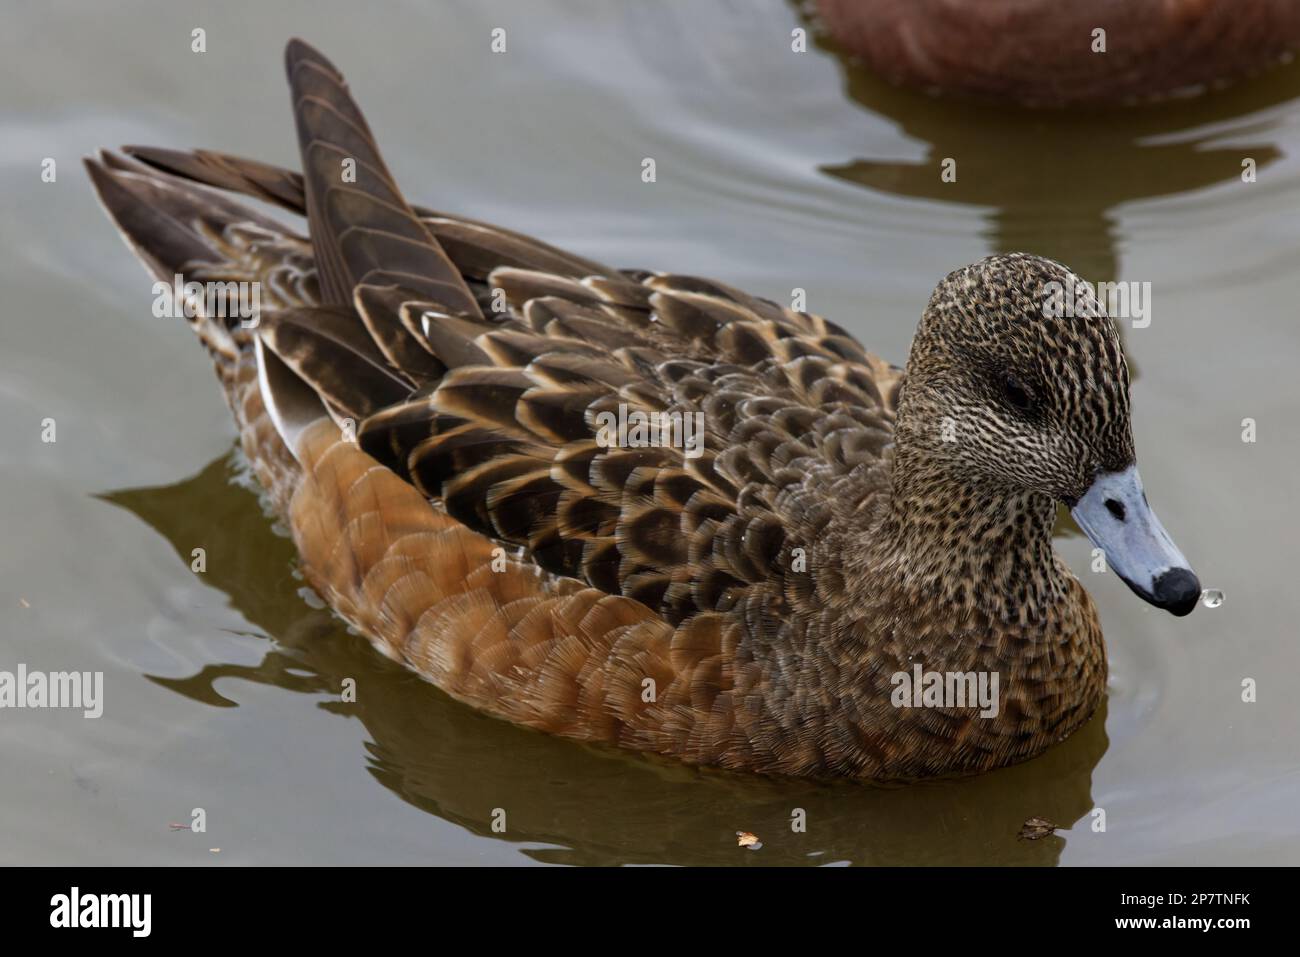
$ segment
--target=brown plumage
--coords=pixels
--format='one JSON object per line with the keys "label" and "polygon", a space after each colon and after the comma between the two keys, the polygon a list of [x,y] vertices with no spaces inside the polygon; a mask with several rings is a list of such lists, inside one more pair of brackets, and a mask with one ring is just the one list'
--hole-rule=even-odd
{"label": "brown plumage", "polygon": [[[257,328],[203,314],[192,323],[213,356],[250,462],[292,531],[308,579],[335,610],[390,656],[474,708],[552,733],[762,773],[902,779],[989,769],[1033,756],[1078,727],[1100,703],[1107,670],[1092,602],[1050,547],[1056,499],[1079,497],[1097,469],[1132,462],[1125,364],[1113,325],[1096,309],[1070,321],[1041,317],[1041,284],[1074,278],[1060,265],[1022,254],[988,259],[945,278],[925,311],[905,376],[833,324],[702,278],[614,269],[487,224],[407,204],[339,74],[320,54],[295,39],[286,55],[305,174],[218,154],[131,147],[86,163],[104,206],[159,279],[261,282],[263,311]],[[981,718],[976,707],[898,708],[892,678],[918,664],[930,671],[998,672],[1002,691],[998,717]],[[703,424],[701,445],[612,445],[605,425],[638,410]],[[307,217],[308,239],[207,187],[253,196]],[[1009,372],[1037,404],[1023,415],[999,390]]]}

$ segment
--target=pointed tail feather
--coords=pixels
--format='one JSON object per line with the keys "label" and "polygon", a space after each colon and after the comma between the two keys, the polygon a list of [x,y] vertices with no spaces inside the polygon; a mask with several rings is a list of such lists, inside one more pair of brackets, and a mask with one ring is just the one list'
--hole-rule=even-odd
{"label": "pointed tail feather", "polygon": [[155,176],[134,171],[128,161],[107,152],[101,152],[96,158],[87,157],[83,161],[101,203],[131,248],[157,278],[167,280],[190,264],[219,262],[220,254],[197,231],[192,224],[211,219],[204,206],[196,200],[192,189],[172,188]]}
{"label": "pointed tail feather", "polygon": [[258,198],[300,215],[304,215],[306,201],[302,177],[299,173],[259,162],[208,150],[187,151],[145,146],[128,145],[122,148],[124,153],[156,169],[206,185]]}

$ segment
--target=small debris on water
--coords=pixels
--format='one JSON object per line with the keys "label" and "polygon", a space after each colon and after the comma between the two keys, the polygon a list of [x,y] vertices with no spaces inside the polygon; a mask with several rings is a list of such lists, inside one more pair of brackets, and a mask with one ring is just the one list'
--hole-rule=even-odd
{"label": "small debris on water", "polygon": [[1052,834],[1062,827],[1041,817],[1030,817],[1022,826],[1018,835],[1020,839],[1035,841]]}
{"label": "small debris on water", "polygon": [[752,850],[757,850],[761,848],[762,844],[754,834],[746,831],[737,831],[736,833],[738,846],[750,848]]}

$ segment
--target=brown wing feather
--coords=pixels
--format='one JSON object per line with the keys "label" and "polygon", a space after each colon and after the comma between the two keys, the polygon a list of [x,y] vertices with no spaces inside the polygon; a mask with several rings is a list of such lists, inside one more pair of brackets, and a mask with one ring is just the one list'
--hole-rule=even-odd
{"label": "brown wing feather", "polygon": [[[820,318],[795,313],[704,279],[648,274],[582,277],[500,266],[486,271],[511,304],[507,316],[446,316],[402,287],[359,287],[355,298],[376,349],[366,350],[342,336],[346,314],[329,312],[335,331],[272,315],[263,336],[335,411],[360,417],[362,446],[478,532],[526,550],[544,568],[641,601],[676,623],[702,611],[729,611],[759,584],[785,594],[793,550],[816,541],[828,517],[803,504],[809,481],[827,482],[878,461],[890,437],[899,374]],[[630,411],[704,417],[704,447],[697,458],[673,448],[601,448],[595,443],[598,413],[617,413],[620,403]],[[477,249],[480,272],[490,265],[486,230]],[[218,245],[228,260],[238,251],[227,235]]]}
{"label": "brown wing feather", "polygon": [[716,615],[702,615],[675,629],[640,603],[565,579],[542,574],[428,504],[419,493],[323,423],[304,434],[298,453],[304,472],[288,510],[307,578],[337,611],[371,638],[378,648],[461,700],[503,718],[560,735],[679,755],[691,761],[777,769],[791,751],[759,729],[759,719],[733,707],[731,697],[753,693],[759,669],[734,661],[739,625]]}
{"label": "brown wing feather", "polygon": [[[702,292],[703,281],[656,276],[640,308],[617,277],[618,304],[589,282],[509,268],[492,272],[512,305],[507,322],[463,319],[440,325],[434,349],[451,370],[433,390],[362,423],[360,444],[471,528],[500,542],[522,547],[544,569],[640,601],[674,624],[703,612],[732,612],[756,588],[781,595],[800,587],[786,582],[799,550],[812,548],[831,516],[808,505],[810,483],[829,483],[879,459],[892,434],[893,394],[888,366],[864,354],[858,363],[842,357],[841,333],[814,317],[788,313],[776,307]],[[698,456],[674,447],[601,447],[599,415],[619,416],[621,404],[629,413],[664,413],[704,425]]]}
{"label": "brown wing feather", "polygon": [[381,156],[370,131],[339,72],[322,55],[300,40],[290,41],[285,56],[303,164],[307,214],[325,303],[351,306],[354,288],[361,283],[400,285],[441,304],[450,312],[478,314],[478,307],[459,272],[403,198]]}

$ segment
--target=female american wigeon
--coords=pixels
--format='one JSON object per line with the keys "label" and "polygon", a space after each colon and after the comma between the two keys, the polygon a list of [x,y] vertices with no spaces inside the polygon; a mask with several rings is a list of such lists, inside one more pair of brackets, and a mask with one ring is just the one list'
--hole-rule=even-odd
{"label": "female american wigeon", "polygon": [[[200,305],[190,323],[212,356],[250,463],[294,537],[308,581],[380,650],[463,702],[509,721],[561,735],[753,772],[892,780],[982,771],[1029,758],[1071,733],[1093,713],[1104,693],[1107,659],[1093,602],[1051,547],[1058,501],[1067,503],[1114,570],[1146,601],[1185,615],[1199,599],[1198,582],[1148,506],[1134,462],[1126,365],[1114,325],[1086,295],[1057,319],[1044,298],[1077,279],[1059,264],[1024,254],[989,258],[945,277],[925,308],[905,372],[870,354],[837,325],[701,278],[612,268],[493,226],[405,202],[340,74],[317,51],[295,39],[286,54],[304,174],[211,152],[131,148],[86,163],[105,208],[160,282],[261,283],[257,321]],[[900,675],[930,673],[996,676],[996,707],[899,697]],[[306,237],[208,187],[254,196],[306,217]]]}

